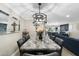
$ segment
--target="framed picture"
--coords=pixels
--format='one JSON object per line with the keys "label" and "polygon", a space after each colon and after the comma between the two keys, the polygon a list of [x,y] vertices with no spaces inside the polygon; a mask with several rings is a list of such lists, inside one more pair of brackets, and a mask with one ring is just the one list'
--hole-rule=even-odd
{"label": "framed picture", "polygon": [[13,16],[12,19],[13,17],[13,21],[11,25],[13,28],[12,32],[20,31],[20,20],[17,18]]}
{"label": "framed picture", "polygon": [[69,24],[62,24],[64,25],[60,25],[60,31],[62,32],[70,30],[69,29]]}

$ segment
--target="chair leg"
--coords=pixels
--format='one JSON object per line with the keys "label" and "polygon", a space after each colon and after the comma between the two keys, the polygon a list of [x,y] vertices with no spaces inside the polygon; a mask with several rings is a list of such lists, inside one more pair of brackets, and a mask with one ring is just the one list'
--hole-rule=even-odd
{"label": "chair leg", "polygon": [[62,51],[63,47],[61,45],[60,56],[62,56]]}

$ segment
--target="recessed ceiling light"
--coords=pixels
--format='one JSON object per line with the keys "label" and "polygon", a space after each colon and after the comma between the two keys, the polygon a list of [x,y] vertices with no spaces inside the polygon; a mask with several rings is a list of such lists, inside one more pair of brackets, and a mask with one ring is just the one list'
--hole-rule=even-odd
{"label": "recessed ceiling light", "polygon": [[71,15],[66,15],[67,18],[71,17],[69,16]]}

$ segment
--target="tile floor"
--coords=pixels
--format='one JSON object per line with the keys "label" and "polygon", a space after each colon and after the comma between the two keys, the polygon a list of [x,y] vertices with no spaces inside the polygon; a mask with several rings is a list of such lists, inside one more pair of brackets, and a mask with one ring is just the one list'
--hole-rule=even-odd
{"label": "tile floor", "polygon": [[62,55],[63,56],[77,56],[65,48],[63,46]]}

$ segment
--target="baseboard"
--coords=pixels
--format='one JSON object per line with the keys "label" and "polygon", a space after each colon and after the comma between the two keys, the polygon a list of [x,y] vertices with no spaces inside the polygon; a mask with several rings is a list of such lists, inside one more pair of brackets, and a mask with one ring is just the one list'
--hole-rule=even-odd
{"label": "baseboard", "polygon": [[19,49],[18,49],[10,56],[20,56],[16,54],[20,53],[19,52]]}

